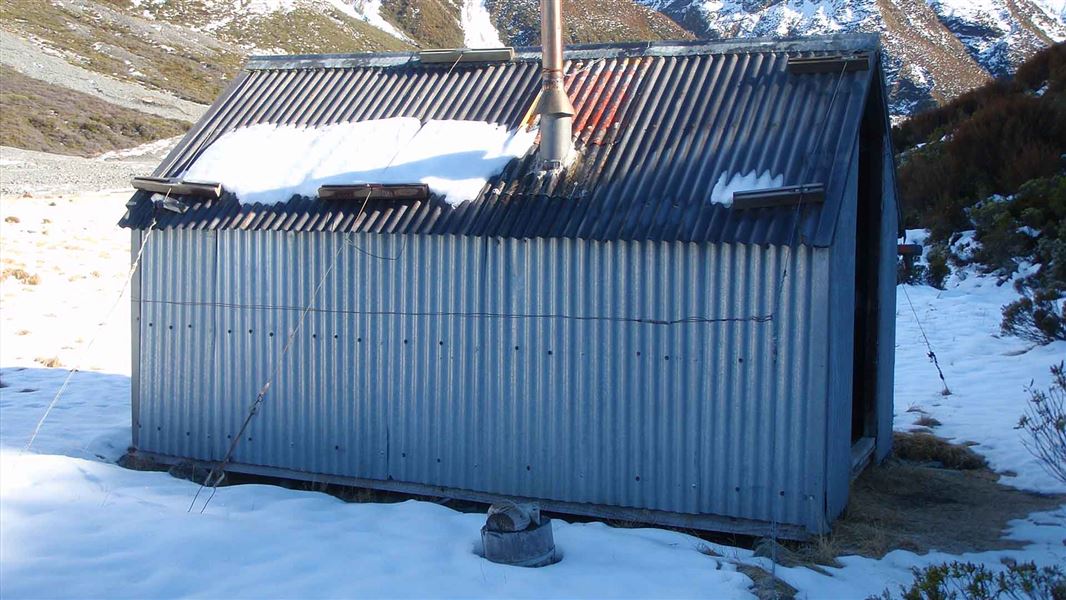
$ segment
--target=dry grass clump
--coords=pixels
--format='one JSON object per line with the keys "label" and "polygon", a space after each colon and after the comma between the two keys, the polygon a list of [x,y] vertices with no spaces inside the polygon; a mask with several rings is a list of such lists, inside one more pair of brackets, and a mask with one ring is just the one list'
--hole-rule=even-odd
{"label": "dry grass clump", "polygon": [[4,222],[6,223],[10,223],[15,224],[20,223],[20,219],[17,216],[11,215],[4,218]]}
{"label": "dry grass clump", "polygon": [[61,362],[58,357],[52,356],[54,357],[38,357],[33,360],[38,363],[48,368],[55,368],[63,366]]}
{"label": "dry grass clump", "polygon": [[920,418],[915,421],[915,425],[923,427],[935,427],[943,425],[939,420],[927,414],[923,414]]}
{"label": "dry grass clump", "polygon": [[970,470],[987,468],[987,461],[968,446],[950,443],[934,435],[922,432],[906,433],[896,432],[893,437],[893,449],[896,457],[903,460],[921,463],[936,463],[950,469]]}
{"label": "dry grass clump", "polygon": [[6,280],[9,278],[13,278],[25,285],[35,285],[39,284],[40,280],[38,276],[21,268],[8,268],[0,272],[0,281]]}

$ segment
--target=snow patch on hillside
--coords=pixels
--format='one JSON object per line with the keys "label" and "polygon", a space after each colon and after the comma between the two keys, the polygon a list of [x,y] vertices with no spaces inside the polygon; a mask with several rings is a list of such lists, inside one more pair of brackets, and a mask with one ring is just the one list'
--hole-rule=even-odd
{"label": "snow patch on hillside", "polygon": [[1050,16],[1059,18],[1064,22],[1066,22],[1066,0],[1033,0],[1035,4],[1039,6],[1042,10]]}
{"label": "snow patch on hillside", "polygon": [[382,0],[327,0],[329,4],[338,10],[354,18],[362,20],[375,27],[397,38],[407,42],[411,42],[410,38],[383,18],[381,11],[382,7]]}
{"label": "snow patch on hillside", "polygon": [[877,30],[873,19],[875,11],[865,0],[860,2],[841,0],[785,0],[778,2],[762,3],[755,11],[748,8],[751,3],[740,0],[702,0],[698,5],[709,27],[718,37],[755,36],[788,36],[830,34],[844,31],[867,30]]}
{"label": "snow patch on hillside", "polygon": [[382,0],[232,0],[229,4],[225,1],[212,2],[208,0],[205,6],[215,18],[201,28],[206,31],[214,31],[249,17],[262,17],[277,13],[287,14],[299,8],[307,8],[324,12],[327,6],[353,19],[364,22],[406,42],[411,42],[410,38],[386,20],[381,14]]}
{"label": "snow patch on hillside", "polygon": [[1053,9],[1034,1],[1030,4],[1012,4],[1005,0],[926,0],[942,22],[960,39],[977,61],[997,77],[1009,76],[1017,65],[1031,51],[1043,45],[1040,34],[1057,42],[1066,39],[1066,19]]}
{"label": "snow patch on hillside", "polygon": [[463,0],[460,16],[460,22],[464,35],[464,43],[467,48],[496,48],[504,46],[497,31],[493,25],[491,15],[485,6],[484,0]]}
{"label": "snow patch on hillside", "polygon": [[272,204],[287,201],[295,195],[314,197],[321,185],[371,183],[394,184],[424,183],[452,205],[476,198],[489,179],[497,174],[514,158],[524,156],[533,144],[535,133],[522,130],[510,131],[504,126],[479,121],[428,121],[423,125],[417,118],[397,118],[338,124],[317,128],[264,124],[238,129],[224,135],[209,146],[184,175],[184,179],[221,183],[242,202]]}

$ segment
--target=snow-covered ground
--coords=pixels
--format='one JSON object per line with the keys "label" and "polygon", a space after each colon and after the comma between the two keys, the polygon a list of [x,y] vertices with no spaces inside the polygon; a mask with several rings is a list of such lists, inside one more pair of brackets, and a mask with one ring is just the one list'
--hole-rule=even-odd
{"label": "snow-covered ground", "polygon": [[[97,324],[111,308],[129,267],[129,233],[115,228],[126,194],[102,193],[65,198],[3,198],[0,202],[0,255],[4,269],[20,268],[40,279],[32,286],[8,277],[0,286],[0,583],[2,598],[47,597],[530,597],[752,597],[751,580],[735,568],[738,563],[770,565],[747,550],[705,543],[694,536],[656,529],[615,529],[599,523],[555,523],[554,535],[564,560],[547,568],[531,570],[490,564],[476,555],[483,518],[426,502],[348,504],[324,494],[253,484],[220,489],[205,514],[186,513],[197,486],[162,473],[132,472],[114,465],[129,441],[129,318],[125,299],[98,332]],[[1030,380],[1046,385],[1050,363],[1066,358],[1066,342],[1039,347],[998,334],[999,306],[1013,297],[1010,289],[973,275],[944,291],[912,286],[907,290],[943,366],[954,395],[945,397],[902,290],[897,313],[897,428],[910,429],[918,406],[942,422],[937,434],[975,442],[996,469],[1015,472],[1003,481],[1033,490],[1062,490],[1027,456],[1014,429]],[[1000,567],[1003,556],[1052,564],[1066,562],[1066,507],[1013,522],[1006,535],[1028,543],[1024,549],[953,556],[895,551],[880,560],[843,556],[840,569],[777,568],[777,574],[809,598],[862,598],[910,580],[910,567],[959,558]],[[27,452],[26,443],[68,373],[65,368],[47,368],[50,359],[87,370],[74,376]],[[721,557],[700,552],[709,547]]]}

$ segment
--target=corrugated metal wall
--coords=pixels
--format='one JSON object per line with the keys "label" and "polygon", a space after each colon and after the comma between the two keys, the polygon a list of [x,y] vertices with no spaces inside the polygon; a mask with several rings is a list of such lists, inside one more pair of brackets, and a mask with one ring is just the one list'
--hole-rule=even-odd
{"label": "corrugated metal wall", "polygon": [[824,528],[826,405],[826,250],[803,247],[536,239],[228,231],[163,230],[155,233],[146,250],[141,280],[136,442],[141,451],[206,460],[220,459],[340,244],[345,244],[263,407],[236,451],[235,462],[317,473],[409,482],[555,500],[771,520],[818,529]]}

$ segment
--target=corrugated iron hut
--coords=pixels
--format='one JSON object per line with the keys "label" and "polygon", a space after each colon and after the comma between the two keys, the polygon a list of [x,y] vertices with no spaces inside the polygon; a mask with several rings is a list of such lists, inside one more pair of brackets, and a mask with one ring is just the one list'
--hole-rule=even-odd
{"label": "corrugated iron hut", "polygon": [[[846,504],[851,474],[888,453],[891,441],[897,210],[881,54],[876,36],[807,39],[574,46],[565,53],[565,86],[574,107],[575,159],[563,169],[543,172],[534,148],[504,163],[470,199],[451,205],[430,185],[374,185],[371,175],[335,173],[319,191],[270,204],[239,198],[226,181],[186,182],[191,167],[225,136],[262,124],[292,125],[312,138],[331,126],[412,117],[419,123],[477,121],[514,132],[535,128],[541,69],[538,49],[438,57],[416,53],[254,58],[130,201],[123,225],[131,230],[134,254],[144,247],[133,295],[133,448],[159,461],[221,461],[234,445],[226,470],[483,501],[504,497],[536,499],[548,510],[677,526],[800,537],[827,529]],[[233,439],[266,381],[272,385],[238,443]]]}

